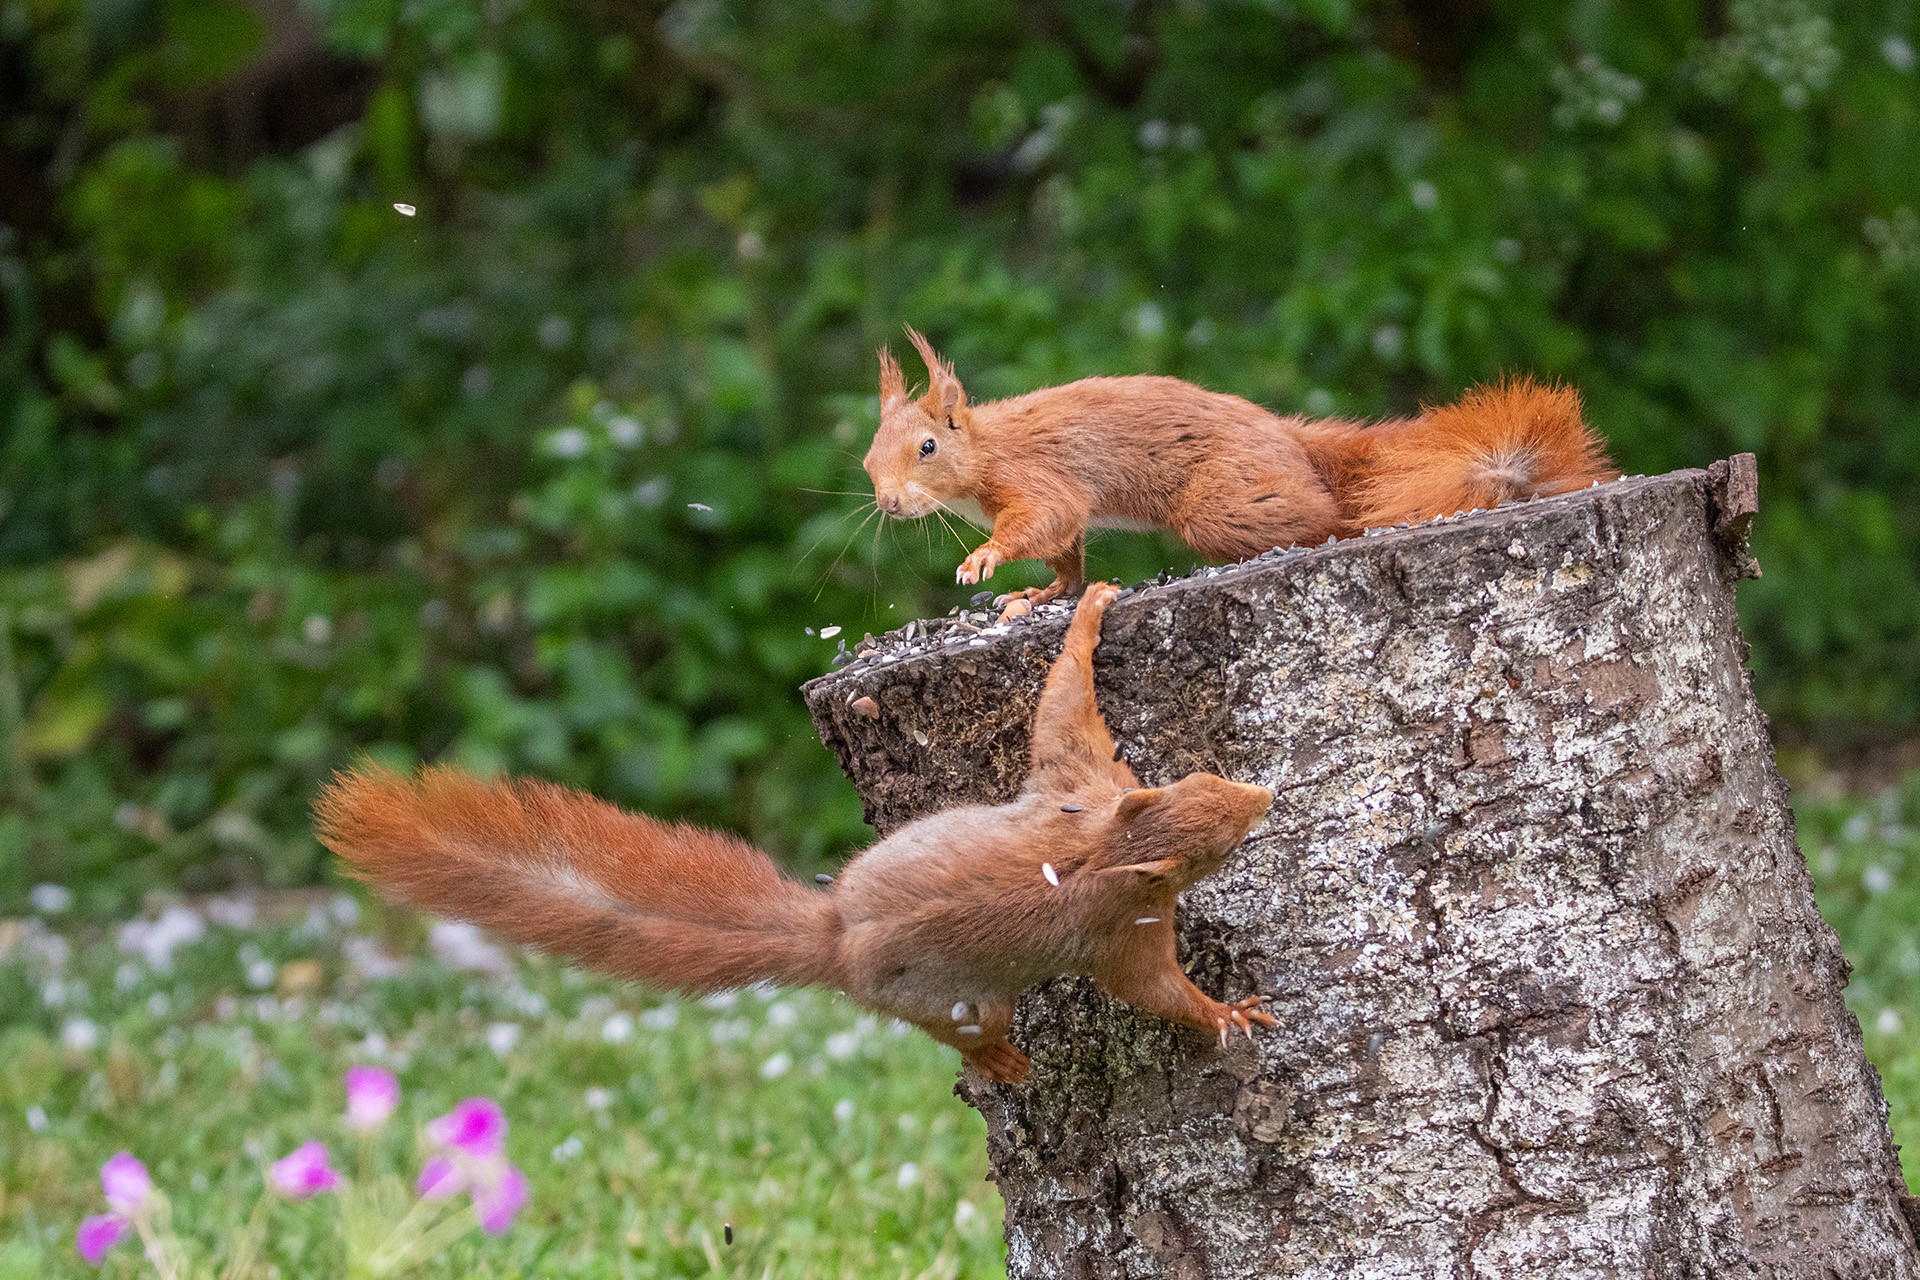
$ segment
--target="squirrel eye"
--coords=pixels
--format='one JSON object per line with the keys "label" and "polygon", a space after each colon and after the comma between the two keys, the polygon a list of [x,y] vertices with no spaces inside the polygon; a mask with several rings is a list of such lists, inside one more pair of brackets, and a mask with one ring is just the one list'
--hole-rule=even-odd
{"label": "squirrel eye", "polygon": [[933,455],[936,450],[936,444],[933,439],[929,438],[923,441],[919,451],[919,456],[924,459]]}

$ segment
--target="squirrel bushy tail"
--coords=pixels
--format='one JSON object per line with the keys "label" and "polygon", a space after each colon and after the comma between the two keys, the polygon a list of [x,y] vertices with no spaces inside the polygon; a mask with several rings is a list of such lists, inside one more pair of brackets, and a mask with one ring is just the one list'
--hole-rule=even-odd
{"label": "squirrel bushy tail", "polygon": [[1503,502],[1569,492],[1619,477],[1607,459],[1602,441],[1584,424],[1579,393],[1562,385],[1544,385],[1524,376],[1470,389],[1454,404],[1427,409],[1416,419],[1363,430],[1355,441],[1364,450],[1348,500],[1350,519],[1358,529],[1385,527],[1496,506]]}
{"label": "squirrel bushy tail", "polygon": [[828,894],[784,878],[766,856],[734,836],[630,813],[589,796],[539,780],[485,781],[450,768],[430,768],[414,780],[374,767],[335,776],[316,802],[317,833],[324,844],[352,865],[355,874],[391,895],[620,977],[695,993],[765,982],[836,985],[838,914]]}

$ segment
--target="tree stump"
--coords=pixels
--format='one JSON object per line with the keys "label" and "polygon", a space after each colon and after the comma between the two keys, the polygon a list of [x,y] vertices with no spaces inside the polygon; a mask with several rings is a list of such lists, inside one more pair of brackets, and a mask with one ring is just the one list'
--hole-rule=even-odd
{"label": "tree stump", "polygon": [[[1254,560],[1132,592],[1111,608],[1096,661],[1099,700],[1124,757],[1150,786],[1201,768],[1275,789],[1273,813],[1231,863],[1181,901],[1181,955],[1199,986],[1221,999],[1269,992],[1280,1027],[1226,1047],[1120,1006],[1083,979],[1060,979],[1026,995],[1013,1036],[1036,1064],[1023,1088],[964,1078],[959,1091],[986,1116],[1014,1277],[1300,1277],[1557,1280],[1591,1277],[1917,1279],[1920,1264],[1878,1080],[1842,994],[1849,966],[1816,908],[1762,715],[1752,698],[1733,598],[1754,497],[1749,458]],[[1064,605],[1002,627],[921,623],[804,690],[821,736],[836,750],[879,831],[957,802],[1005,800],[1023,775],[1032,707],[1065,628]]]}

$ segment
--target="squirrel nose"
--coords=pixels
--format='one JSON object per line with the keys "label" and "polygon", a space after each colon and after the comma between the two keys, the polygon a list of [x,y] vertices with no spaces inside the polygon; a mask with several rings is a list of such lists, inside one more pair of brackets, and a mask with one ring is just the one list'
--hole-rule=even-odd
{"label": "squirrel nose", "polygon": [[891,496],[880,501],[880,506],[885,512],[891,515],[898,515],[902,507],[901,499],[897,496]]}

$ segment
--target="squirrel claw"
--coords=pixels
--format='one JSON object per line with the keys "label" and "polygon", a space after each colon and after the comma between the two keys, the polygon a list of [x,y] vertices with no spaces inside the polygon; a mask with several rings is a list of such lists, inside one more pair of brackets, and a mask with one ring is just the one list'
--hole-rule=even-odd
{"label": "squirrel claw", "polygon": [[956,581],[961,584],[974,585],[991,577],[1004,558],[998,549],[989,544],[983,544],[967,556],[956,570]]}
{"label": "squirrel claw", "polygon": [[1255,1023],[1267,1027],[1278,1026],[1278,1019],[1257,1007],[1267,1002],[1267,996],[1252,996],[1222,1007],[1222,1011],[1214,1017],[1221,1045],[1226,1047],[1231,1029],[1239,1029],[1250,1042],[1254,1039],[1253,1030]]}

